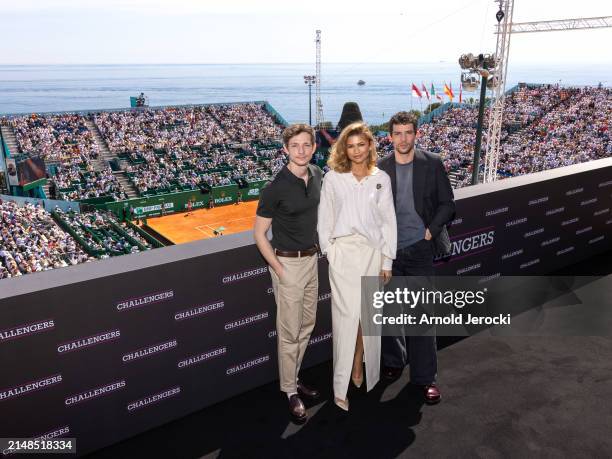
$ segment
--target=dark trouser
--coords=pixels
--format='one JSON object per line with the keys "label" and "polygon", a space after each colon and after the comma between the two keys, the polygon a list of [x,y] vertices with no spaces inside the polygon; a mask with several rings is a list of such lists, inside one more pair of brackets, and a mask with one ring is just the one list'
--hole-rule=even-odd
{"label": "dark trouser", "polygon": [[[410,381],[415,384],[429,384],[436,381],[437,366],[436,343],[435,336],[397,336],[393,337],[382,336],[382,360],[385,367],[404,368],[408,362],[410,366]],[[398,250],[392,269],[393,276],[434,276],[432,241],[422,240],[410,246]]]}

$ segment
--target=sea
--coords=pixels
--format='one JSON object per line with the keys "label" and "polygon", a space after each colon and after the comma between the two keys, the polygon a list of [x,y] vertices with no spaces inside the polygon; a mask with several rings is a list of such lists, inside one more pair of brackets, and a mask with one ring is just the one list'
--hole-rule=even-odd
{"label": "sea", "polygon": [[[309,87],[304,82],[304,75],[315,75],[314,63],[302,64],[204,64],[176,65],[172,64],[138,65],[0,65],[0,114],[31,113],[129,108],[129,97],[145,92],[151,106],[259,101],[268,101],[289,123],[316,121],[316,87],[312,87],[309,99]],[[458,102],[461,71],[457,62],[440,62],[436,63],[394,63],[384,64],[362,63],[323,63],[321,71],[321,95],[323,119],[335,125],[339,119],[344,103],[350,101],[358,103],[365,121],[371,124],[384,123],[395,111],[426,108],[428,102],[425,97],[420,99],[411,95],[411,85],[431,87],[442,96],[444,83],[451,84]],[[507,89],[520,82],[558,84],[565,86],[612,86],[612,62],[596,64],[515,64],[509,63]],[[477,92],[463,92],[464,101],[478,97]],[[364,85],[356,84],[363,79]]]}

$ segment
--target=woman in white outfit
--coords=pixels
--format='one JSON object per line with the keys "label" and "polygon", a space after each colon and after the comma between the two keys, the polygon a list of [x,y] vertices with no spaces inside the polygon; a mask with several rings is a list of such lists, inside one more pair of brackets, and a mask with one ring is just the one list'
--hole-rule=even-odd
{"label": "woman in white outfit", "polygon": [[333,382],[335,402],[340,408],[348,411],[348,400],[346,396],[350,377],[356,386],[360,387],[363,381],[363,364],[365,360],[367,391],[371,390],[379,380],[381,336],[362,336],[361,319],[361,276],[382,276],[385,283],[390,280],[392,263],[396,253],[397,233],[395,213],[390,177],[376,166],[377,153],[374,138],[366,125],[360,121],[349,125],[342,131],[333,147],[328,164],[331,170],[324,177],[318,214],[318,231],[321,250],[327,255],[332,296],[333,361]]}

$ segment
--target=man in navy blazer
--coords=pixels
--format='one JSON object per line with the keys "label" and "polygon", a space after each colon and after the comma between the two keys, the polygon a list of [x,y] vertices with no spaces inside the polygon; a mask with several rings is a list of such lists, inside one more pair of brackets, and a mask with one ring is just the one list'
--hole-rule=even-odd
{"label": "man in navy blazer", "polygon": [[[407,112],[398,112],[389,120],[389,134],[394,148],[394,152],[379,161],[378,166],[390,176],[391,180],[397,218],[398,238],[397,254],[393,264],[392,276],[433,276],[434,243],[454,216],[455,208],[453,192],[442,159],[437,155],[414,147],[417,134],[417,117]],[[426,403],[432,404],[440,402],[441,395],[436,383],[437,361],[435,336],[382,337],[383,375],[389,379],[396,379],[401,373],[406,364],[410,362],[410,375],[412,383],[423,387]]]}

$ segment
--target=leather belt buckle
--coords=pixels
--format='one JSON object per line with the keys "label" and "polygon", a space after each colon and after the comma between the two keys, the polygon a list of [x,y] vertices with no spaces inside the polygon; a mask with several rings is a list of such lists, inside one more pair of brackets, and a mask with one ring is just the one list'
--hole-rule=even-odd
{"label": "leather belt buckle", "polygon": [[300,251],[284,251],[275,249],[275,254],[278,256],[284,257],[299,258],[304,257],[311,256],[317,253],[318,249],[316,246],[314,246],[308,249]]}

